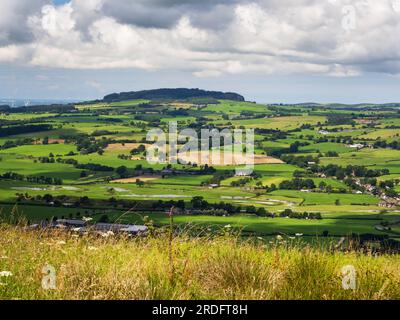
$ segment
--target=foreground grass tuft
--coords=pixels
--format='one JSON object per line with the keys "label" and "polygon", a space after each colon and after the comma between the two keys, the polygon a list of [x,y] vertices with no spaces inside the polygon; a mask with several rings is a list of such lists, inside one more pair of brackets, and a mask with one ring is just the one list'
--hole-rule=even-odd
{"label": "foreground grass tuft", "polygon": [[[3,226],[0,230],[0,270],[5,276],[0,277],[0,299],[400,299],[400,257],[364,255],[353,253],[334,253],[318,249],[294,247],[288,248],[275,245],[267,247],[263,244],[244,243],[230,237],[212,238],[191,238],[180,236],[174,239],[172,244],[173,272],[171,276],[171,261],[168,235],[155,238],[128,239],[81,237],[60,233],[40,231],[27,232],[15,227]],[[355,266],[357,290],[343,290],[341,268],[347,265]],[[56,290],[46,290],[42,288],[42,270],[45,265],[52,265],[56,271]]]}

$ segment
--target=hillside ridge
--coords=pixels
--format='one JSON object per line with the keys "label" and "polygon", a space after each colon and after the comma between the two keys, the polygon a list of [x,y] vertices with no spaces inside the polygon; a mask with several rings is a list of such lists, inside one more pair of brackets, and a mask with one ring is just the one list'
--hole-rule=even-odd
{"label": "hillside ridge", "polygon": [[245,101],[245,98],[241,95],[237,93],[231,92],[213,91],[209,91],[196,88],[195,89],[181,88],[162,88],[159,89],[114,93],[104,96],[103,100],[106,102],[113,102],[129,100],[142,99],[152,100],[157,99],[166,99],[181,100],[195,98],[211,98],[223,100]]}

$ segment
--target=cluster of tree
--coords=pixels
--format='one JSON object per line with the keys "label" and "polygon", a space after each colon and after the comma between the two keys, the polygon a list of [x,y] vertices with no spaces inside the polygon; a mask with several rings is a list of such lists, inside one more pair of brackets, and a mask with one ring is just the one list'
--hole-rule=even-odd
{"label": "cluster of tree", "polygon": [[323,218],[322,217],[321,213],[317,212],[316,213],[310,212],[311,213],[307,212],[300,213],[292,211],[294,210],[288,209],[286,209],[280,213],[279,216],[282,217],[286,218],[287,217],[293,219],[303,219],[316,220],[320,220]]}
{"label": "cluster of tree", "polygon": [[383,140],[378,140],[374,143],[373,147],[376,148],[387,148],[391,149],[400,150],[400,142],[398,141],[387,142]]}
{"label": "cluster of tree", "polygon": [[266,209],[262,207],[258,207],[258,208],[254,206],[249,206],[245,207],[244,211],[249,214],[254,214],[260,217],[274,217],[274,215],[266,210]]}
{"label": "cluster of tree", "polygon": [[42,184],[53,185],[62,185],[63,183],[62,179],[43,176],[27,176],[12,172],[8,172],[1,175],[0,174],[0,179],[3,180],[25,181],[32,183]]}
{"label": "cluster of tree", "polygon": [[339,180],[343,180],[346,177],[366,177],[371,178],[389,174],[389,169],[370,169],[364,166],[360,166],[350,165],[344,168],[334,164],[330,164],[326,166],[313,166],[309,169],[314,173],[323,174],[328,177],[335,177]]}
{"label": "cluster of tree", "polygon": [[131,158],[131,156],[124,154],[119,154],[117,157],[122,160],[130,160]]}
{"label": "cluster of tree", "polygon": [[82,154],[87,154],[96,153],[96,152],[101,155],[104,153],[104,149],[108,146],[109,142],[109,140],[103,137],[102,139],[98,140],[97,140],[93,137],[83,136],[85,137],[79,137],[76,142],[77,150]]}
{"label": "cluster of tree", "polygon": [[[271,129],[259,128],[255,128],[255,134],[264,135],[271,134],[269,135],[275,134],[280,136],[283,137],[278,139],[284,139],[288,135],[286,132],[278,130],[279,129]],[[269,140],[267,137],[266,140]]]}
{"label": "cluster of tree", "polygon": [[88,136],[85,134],[78,134],[74,135],[68,134],[62,134],[61,136],[60,134],[60,139],[62,139],[64,140],[66,144],[75,143],[76,143],[78,139],[82,139]]}
{"label": "cluster of tree", "polygon": [[343,193],[341,194],[347,193],[347,190],[344,188],[333,189],[332,185],[325,183],[327,182],[321,181],[318,186],[319,190],[328,193]]}
{"label": "cluster of tree", "polygon": [[115,169],[116,173],[121,177],[119,178],[127,178],[129,176],[129,172],[127,167],[125,166],[121,166]]}
{"label": "cluster of tree", "polygon": [[165,114],[171,116],[188,116],[189,114],[188,110],[182,108],[178,108],[180,109],[168,110],[166,111]]}
{"label": "cluster of tree", "polygon": [[161,122],[160,115],[155,114],[151,113],[153,114],[143,114],[137,115],[135,116],[135,120],[138,120],[147,122],[151,123],[152,126],[157,126],[161,125]]}
{"label": "cluster of tree", "polygon": [[316,188],[316,186],[313,180],[311,179],[307,179],[293,178],[295,179],[282,181],[279,185],[279,189],[286,190],[305,190],[303,189],[311,190]]}
{"label": "cluster of tree", "polygon": [[199,196],[196,196],[192,198],[190,202],[191,206],[192,209],[199,210],[219,209],[223,209],[224,210],[229,214],[231,214],[240,213],[242,208],[239,206],[235,206],[230,203],[223,202],[217,203],[208,203],[203,197]]}
{"label": "cluster of tree", "polygon": [[[213,174],[217,172],[217,171],[213,166],[209,166],[208,164],[203,165],[205,166],[200,166],[200,169],[198,170],[198,174],[204,175]],[[194,167],[197,165],[193,165]]]}
{"label": "cluster of tree", "polygon": [[235,181],[232,181],[230,185],[233,187],[242,187],[244,186],[252,180],[250,177],[246,177]]}
{"label": "cluster of tree", "polygon": [[234,176],[236,172],[232,171],[226,170],[224,171],[219,171],[215,172],[212,178],[207,180],[203,182],[202,183],[203,186],[208,185],[215,184],[220,185],[221,181],[228,179]]}
{"label": "cluster of tree", "polygon": [[395,198],[398,197],[398,193],[393,189],[398,182],[391,180],[382,181],[378,182],[376,178],[365,178],[357,180],[352,178],[348,178],[343,181],[352,189],[364,192],[366,190],[366,186],[369,185],[375,187],[372,191],[373,194],[378,195],[382,193],[386,194],[389,197]]}
{"label": "cluster of tree", "polygon": [[327,117],[327,122],[326,124],[330,126],[345,125],[355,125],[355,123],[353,119],[347,114],[329,114]]}
{"label": "cluster of tree", "polygon": [[61,163],[75,166],[75,168],[79,164],[77,160],[70,158],[69,159],[57,158],[56,161],[57,163]]}
{"label": "cluster of tree", "polygon": [[23,145],[29,145],[33,143],[34,141],[34,139],[30,138],[25,138],[23,139],[19,139],[14,141],[10,140],[5,141],[3,145],[0,148],[1,149],[8,149]]}
{"label": "cluster of tree", "polygon": [[325,155],[325,157],[337,157],[340,155],[335,151],[328,151]]}
{"label": "cluster of tree", "polygon": [[[92,202],[89,197],[85,196],[79,198],[75,198],[64,195],[54,196],[50,194],[46,194],[42,196],[40,195],[35,196],[32,200],[45,202],[47,204],[51,204],[56,207],[60,207],[65,203],[71,203],[73,207],[87,206],[92,204]],[[19,196],[18,200],[25,200],[20,198]],[[24,195],[26,201],[26,195]]]}
{"label": "cluster of tree", "polygon": [[146,151],[146,149],[145,145],[142,144],[140,145],[136,148],[132,149],[130,152],[131,155],[137,155],[141,154]]}
{"label": "cluster of tree", "polygon": [[262,119],[267,117],[268,115],[267,113],[257,112],[255,112],[247,110],[244,110],[240,112],[240,117],[234,119],[240,119],[244,120],[249,119]]}
{"label": "cluster of tree", "polygon": [[40,163],[55,163],[56,161],[54,157],[48,157],[44,156],[46,157],[39,157],[38,160]]}
{"label": "cluster of tree", "polygon": [[77,164],[75,167],[78,169],[93,171],[105,172],[109,172],[114,171],[114,168],[112,167],[107,166],[98,164],[90,163],[86,163],[88,164]]}
{"label": "cluster of tree", "polygon": [[114,123],[121,123],[125,120],[118,118],[105,117],[107,118],[105,118],[97,119],[100,121]]}
{"label": "cluster of tree", "polygon": [[298,131],[305,130],[312,130],[314,129],[314,125],[310,124],[302,124],[299,129],[301,129]]}
{"label": "cluster of tree", "polygon": [[36,124],[38,125],[29,124],[31,125],[25,124],[24,125],[20,125],[5,127],[0,128],[0,137],[4,137],[12,135],[22,134],[38,132],[45,131],[49,131],[53,129],[53,126],[49,124]]}
{"label": "cluster of tree", "polygon": [[190,211],[190,214],[194,215],[198,215],[215,216],[227,216],[231,214],[227,211],[223,209],[217,209],[211,208],[211,209],[193,210]]}
{"label": "cluster of tree", "polygon": [[[397,180],[398,181],[391,180],[388,180],[384,181],[380,181],[379,183],[379,187],[383,189],[394,188],[397,183],[398,185],[399,181]],[[376,182],[376,179],[375,180]]]}
{"label": "cluster of tree", "polygon": [[95,137],[109,135],[113,135],[119,133],[114,131],[114,132],[106,130],[94,130],[96,131],[92,132],[91,136]]}
{"label": "cluster of tree", "polygon": [[310,164],[318,164],[319,162],[319,158],[310,155],[306,156],[285,155],[284,155],[281,158],[284,162],[297,166],[301,168],[305,168],[310,166]]}

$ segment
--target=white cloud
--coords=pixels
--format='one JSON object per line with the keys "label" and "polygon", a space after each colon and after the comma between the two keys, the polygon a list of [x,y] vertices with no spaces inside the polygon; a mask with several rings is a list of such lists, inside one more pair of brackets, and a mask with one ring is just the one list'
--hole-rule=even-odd
{"label": "white cloud", "polygon": [[18,58],[21,54],[21,51],[18,46],[14,45],[9,45],[11,46],[1,47],[0,48],[0,62],[12,62],[18,59]]}
{"label": "white cloud", "polygon": [[[42,16],[40,20],[42,30],[47,33],[50,37],[54,38],[58,38],[62,37],[66,34],[74,30],[75,25],[75,21],[72,17],[72,13],[74,10],[70,4],[68,4],[57,9],[53,6],[49,5],[42,7]],[[34,18],[31,22],[35,23]]]}
{"label": "white cloud", "polygon": [[[124,68],[188,70],[198,77],[214,77],[224,74],[291,74],[295,73],[320,74],[335,76],[354,76],[364,72],[400,73],[400,44],[397,37],[400,32],[400,14],[394,8],[392,0],[372,1],[263,0],[247,1],[206,1],[201,3],[192,1],[158,0],[138,1],[134,3],[124,0],[74,0],[63,6],[48,5],[48,1],[34,0],[35,6],[29,6],[29,10],[18,0],[19,6],[11,5],[11,0],[1,0],[9,5],[3,7],[7,16],[20,17],[20,12],[28,12],[29,18],[21,25],[33,36],[30,41],[21,42],[18,35],[22,33],[12,21],[0,22],[4,30],[13,30],[0,32],[0,62],[23,61],[27,64],[39,66],[78,69]],[[353,5],[355,30],[343,26],[343,21],[354,18],[346,16],[346,10],[342,10],[344,5]],[[111,11],[111,5],[118,9]]]}

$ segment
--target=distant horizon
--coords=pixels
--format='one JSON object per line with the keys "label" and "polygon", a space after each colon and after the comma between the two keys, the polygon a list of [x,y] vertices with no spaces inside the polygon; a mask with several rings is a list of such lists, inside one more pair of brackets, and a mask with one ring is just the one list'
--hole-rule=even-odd
{"label": "distant horizon", "polygon": [[[372,104],[378,105],[395,104],[400,104],[400,98],[398,102],[389,100],[376,102],[372,101],[348,102],[338,101],[315,101],[311,100],[309,101],[305,100],[301,101],[269,101],[271,102],[260,101],[253,99],[249,99],[244,95],[240,92],[234,91],[229,91],[212,89],[216,91],[227,92],[231,92],[240,94],[244,96],[246,102],[255,102],[261,104],[266,104],[270,105],[279,104],[287,105],[312,104],[328,105],[335,104],[351,105]],[[99,100],[102,100],[104,96],[99,97],[85,98],[56,98],[52,97],[48,98],[32,98],[20,97],[14,98],[0,97],[0,105],[7,105],[13,101],[18,104],[17,108],[18,107],[24,106],[25,102],[29,101],[31,105],[49,104],[56,103],[76,103]],[[142,91],[140,90],[131,90],[134,91]],[[116,93],[123,92],[125,91],[119,91]],[[113,93],[112,91],[107,94]],[[160,89],[158,88],[152,88],[155,89]],[[144,89],[147,90],[152,90],[150,89]]]}
{"label": "distant horizon", "polygon": [[[17,105],[14,107],[22,107],[25,105],[20,102],[30,101],[30,106],[39,105],[44,105],[58,103],[79,103],[100,100],[103,98],[81,99],[68,99],[46,98],[40,98],[36,99],[24,98],[9,99],[0,97],[0,105],[7,105],[14,100]],[[246,99],[245,102],[254,102],[258,104],[275,105],[281,104],[284,105],[295,105],[308,104],[331,105],[337,104],[344,105],[362,105],[366,104],[377,105],[400,104],[400,102],[395,101],[379,102],[369,102],[371,101],[363,102],[353,102],[349,103],[345,102],[329,102],[309,101],[287,102],[266,102],[251,100]]]}

